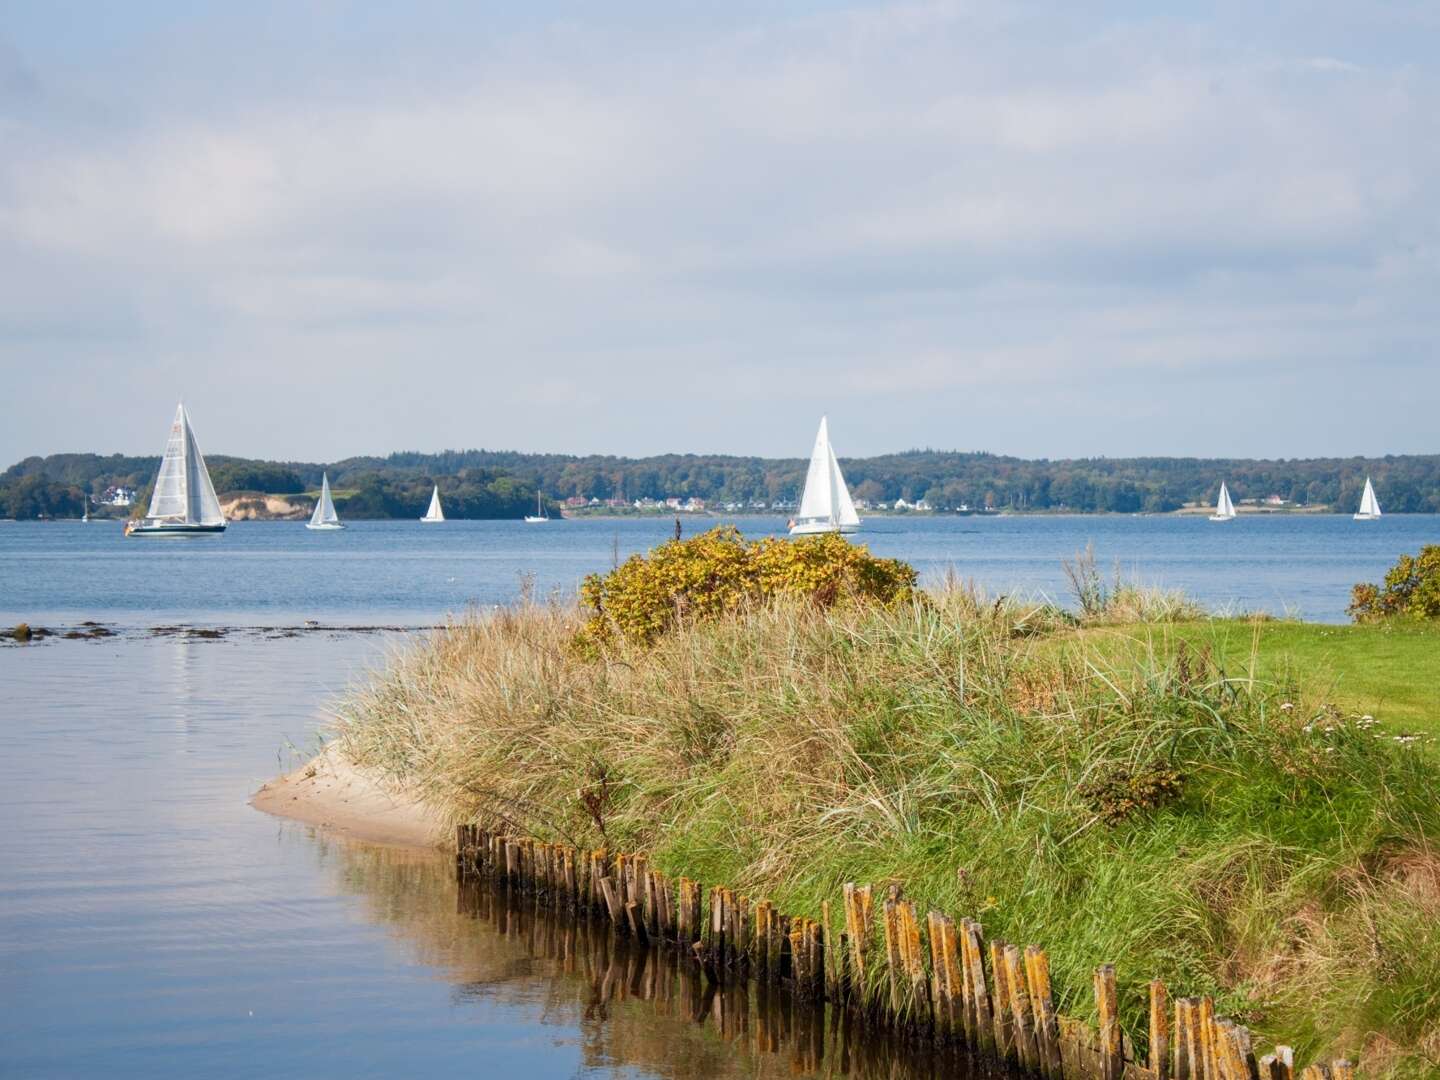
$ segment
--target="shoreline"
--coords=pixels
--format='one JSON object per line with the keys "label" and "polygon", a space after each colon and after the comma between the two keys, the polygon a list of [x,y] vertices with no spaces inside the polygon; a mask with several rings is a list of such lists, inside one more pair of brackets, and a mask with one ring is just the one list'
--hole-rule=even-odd
{"label": "shoreline", "polygon": [[442,814],[418,799],[390,789],[340,754],[338,748],[328,747],[309,762],[262,785],[249,799],[249,806],[264,813],[321,827],[343,838],[385,846],[434,852],[448,834]]}

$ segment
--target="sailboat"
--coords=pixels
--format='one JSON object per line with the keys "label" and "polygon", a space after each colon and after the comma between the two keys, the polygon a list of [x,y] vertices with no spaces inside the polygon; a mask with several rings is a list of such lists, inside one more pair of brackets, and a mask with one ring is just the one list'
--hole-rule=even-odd
{"label": "sailboat", "polygon": [[1225,482],[1222,480],[1215,513],[1210,516],[1209,520],[1213,522],[1223,522],[1233,520],[1236,516],[1236,512]]}
{"label": "sailboat", "polygon": [[89,496],[87,494],[83,496],[84,502],[84,509],[82,517],[82,523],[89,523],[91,519],[89,511]]}
{"label": "sailboat", "polygon": [[1378,520],[1382,515],[1370,478],[1367,476],[1361,503],[1358,512],[1353,515],[1353,520],[1360,521]]}
{"label": "sailboat", "polygon": [[789,533],[793,536],[837,532],[847,534],[857,532],[860,522],[829,439],[827,417],[822,417],[814,444],[799,512],[789,523]]}
{"label": "sailboat", "polygon": [[537,507],[535,515],[526,515],[524,521],[528,523],[542,523],[550,521],[543,508],[542,495],[537,489]]}
{"label": "sailboat", "polygon": [[126,527],[126,536],[149,536],[178,537],[224,533],[226,523],[184,405],[180,403],[177,408],[155,483],[149,511],[143,519],[133,520]]}
{"label": "sailboat", "polygon": [[432,496],[426,514],[419,519],[424,523],[444,523],[445,517],[441,505],[437,483],[432,492]]}
{"label": "sailboat", "polygon": [[332,531],[346,528],[339,520],[334,505],[328,480],[328,473],[322,473],[322,487],[321,494],[311,518],[306,525],[306,529]]}

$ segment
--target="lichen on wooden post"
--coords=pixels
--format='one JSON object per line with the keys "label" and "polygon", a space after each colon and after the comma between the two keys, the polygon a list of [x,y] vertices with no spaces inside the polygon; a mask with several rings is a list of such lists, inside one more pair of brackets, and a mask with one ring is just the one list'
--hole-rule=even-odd
{"label": "lichen on wooden post", "polygon": [[1123,1046],[1118,1016],[1118,1001],[1114,965],[1103,964],[1096,968],[1093,979],[1099,1041],[1101,1080],[1120,1080],[1123,1072]]}

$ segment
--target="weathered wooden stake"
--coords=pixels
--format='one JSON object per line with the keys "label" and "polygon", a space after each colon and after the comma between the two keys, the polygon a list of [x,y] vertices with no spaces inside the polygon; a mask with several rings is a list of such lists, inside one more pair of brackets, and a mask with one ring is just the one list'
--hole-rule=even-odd
{"label": "weathered wooden stake", "polygon": [[1028,946],[1025,951],[1025,965],[1036,1032],[1037,1051],[1041,1061],[1041,1070],[1048,1080],[1062,1080],[1062,1063],[1058,1024],[1053,1001],[1047,953],[1035,946]]}
{"label": "weathered wooden stake", "polygon": [[1040,1058],[1037,1048],[1033,1015],[1022,952],[1018,946],[1008,944],[1004,950],[1003,959],[1010,996],[1017,1058],[1025,1069],[1039,1072]]}
{"label": "weathered wooden stake", "polygon": [[1006,1061],[1013,1062],[1017,1060],[1011,997],[1008,975],[1004,961],[1005,942],[1001,939],[994,939],[989,944],[990,969],[994,992],[992,1005],[994,1012],[996,1055]]}
{"label": "weathered wooden stake", "polygon": [[1157,1080],[1171,1080],[1169,1012],[1169,995],[1165,984],[1161,979],[1151,980],[1149,987],[1149,1065]]}
{"label": "weathered wooden stake", "polygon": [[1094,993],[1097,1011],[1101,1068],[1101,1080],[1120,1080],[1123,1072],[1123,1047],[1118,1017],[1118,1003],[1114,965],[1102,964],[1094,972]]}

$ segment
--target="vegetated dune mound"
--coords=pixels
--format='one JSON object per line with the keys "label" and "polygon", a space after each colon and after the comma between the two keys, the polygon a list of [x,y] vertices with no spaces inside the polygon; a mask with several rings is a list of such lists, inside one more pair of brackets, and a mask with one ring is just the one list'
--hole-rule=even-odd
{"label": "vegetated dune mound", "polygon": [[1180,994],[1215,994],[1218,1009],[1267,1036],[1295,1043],[1305,1057],[1397,1054],[1394,1075],[1420,1076],[1417,1049],[1440,1039],[1440,917],[1415,871],[1440,839],[1440,771],[1430,747],[1334,707],[1325,685],[1261,681],[1221,663],[1160,623],[1075,633],[1074,620],[1043,605],[988,600],[955,588],[892,604],[821,607],[787,599],[700,621],[681,620],[646,645],[615,636],[600,650],[583,630],[592,612],[533,605],[454,625],[416,646],[343,705],[336,744],[354,761],[455,820],[649,855],[657,869],[730,886],[793,912],[817,912],[845,881],[900,882],[921,905],[984,920],[988,935],[1049,948],[1061,1008],[1086,1016],[1095,965],[1117,964],[1127,1029],[1142,1032],[1146,981],[1161,976]]}

